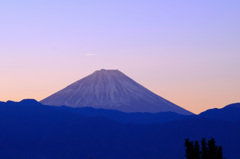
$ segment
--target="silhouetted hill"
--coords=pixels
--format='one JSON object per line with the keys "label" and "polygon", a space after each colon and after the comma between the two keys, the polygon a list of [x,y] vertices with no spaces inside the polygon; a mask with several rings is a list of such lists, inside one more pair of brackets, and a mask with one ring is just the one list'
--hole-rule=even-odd
{"label": "silhouetted hill", "polygon": [[62,159],[88,159],[91,157],[95,159],[157,159],[161,158],[166,159],[180,159],[184,157],[184,141],[186,137],[192,140],[199,140],[204,137],[208,139],[212,137],[216,139],[218,145],[223,145],[223,154],[229,159],[233,159],[240,158],[239,146],[240,123],[215,120],[206,118],[200,116],[189,119],[183,119],[162,124],[139,125],[135,124],[126,124],[110,120],[100,116],[88,117],[80,114],[78,109],[66,109],[61,107],[45,106],[33,100],[25,100],[19,103],[13,102],[0,103],[0,159],[56,159],[54,158]]}
{"label": "silhouetted hill", "polygon": [[184,115],[178,114],[174,112],[170,112],[150,113],[127,113],[119,111],[113,110],[101,109],[97,109],[89,107],[79,108],[74,108],[68,107],[62,106],[64,107],[59,107],[64,110],[73,112],[78,113],[84,116],[89,117],[99,117],[99,116],[116,121],[123,123],[124,123],[146,124],[163,123],[174,121],[193,118],[196,116],[194,115]]}
{"label": "silhouetted hill", "polygon": [[210,109],[206,111],[201,113],[200,115],[199,113],[199,116],[204,117],[211,119],[221,120],[235,122],[239,122],[240,120],[240,103],[236,103],[228,105],[223,108],[219,109],[215,108],[216,109]]}

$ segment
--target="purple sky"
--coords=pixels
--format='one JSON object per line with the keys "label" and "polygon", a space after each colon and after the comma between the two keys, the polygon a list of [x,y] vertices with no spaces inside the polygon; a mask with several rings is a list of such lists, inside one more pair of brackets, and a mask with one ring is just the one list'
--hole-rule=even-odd
{"label": "purple sky", "polygon": [[195,113],[214,107],[221,107],[234,102],[239,102],[240,88],[240,61],[240,1],[212,0],[193,1],[187,0],[135,0],[108,1],[104,0],[34,0],[24,0],[20,1],[14,0],[1,0],[0,5],[0,46],[1,50],[0,63],[0,101],[13,100],[17,101],[26,98],[33,98],[40,100],[98,69],[118,69],[157,94]]}

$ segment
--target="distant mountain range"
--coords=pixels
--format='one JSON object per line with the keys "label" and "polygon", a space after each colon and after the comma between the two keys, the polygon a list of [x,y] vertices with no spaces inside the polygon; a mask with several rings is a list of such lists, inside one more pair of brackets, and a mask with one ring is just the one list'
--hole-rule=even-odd
{"label": "distant mountain range", "polygon": [[49,105],[60,106],[64,105],[76,108],[83,107],[88,107],[118,110],[125,112],[166,112],[170,111],[185,115],[191,115],[194,114],[157,95],[142,86],[121,72],[117,70],[106,70],[102,69],[102,70],[94,72],[94,73],[70,85],[65,88],[41,101],[42,104]]}
{"label": "distant mountain range", "polygon": [[199,114],[199,116],[204,117],[211,119],[227,121],[236,122],[240,121],[240,103],[236,103],[228,105],[223,108],[219,109],[218,108],[210,109],[206,111]]}
{"label": "distant mountain range", "polygon": [[24,100],[20,102],[0,102],[0,158],[5,159],[51,159],[55,158],[62,159],[88,159],[90,158],[97,159],[157,159],[161,158],[168,159],[183,159],[185,154],[184,142],[185,138],[190,138],[190,140],[199,140],[204,137],[208,139],[215,138],[217,145],[223,145],[223,155],[228,159],[235,159],[240,158],[239,146],[240,140],[240,118],[236,116],[240,113],[240,103],[233,104],[220,109],[207,110],[199,115],[183,115],[169,112],[153,113],[126,113],[113,110],[109,110],[89,108],[74,108],[63,106],[46,106],[34,100]]}

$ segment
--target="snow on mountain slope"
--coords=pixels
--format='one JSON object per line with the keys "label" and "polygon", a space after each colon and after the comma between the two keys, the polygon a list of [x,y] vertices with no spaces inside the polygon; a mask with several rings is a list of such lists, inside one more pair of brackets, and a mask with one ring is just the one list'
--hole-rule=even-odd
{"label": "snow on mountain slope", "polygon": [[188,115],[192,113],[174,104],[155,94],[134,81],[121,72],[117,70],[106,70],[102,69],[102,70],[94,72],[94,73],[70,85],[65,88],[41,101],[42,104],[49,105],[59,106],[64,105],[72,107],[89,107],[109,109],[113,109],[122,111],[127,112],[163,112],[170,111],[182,114]]}

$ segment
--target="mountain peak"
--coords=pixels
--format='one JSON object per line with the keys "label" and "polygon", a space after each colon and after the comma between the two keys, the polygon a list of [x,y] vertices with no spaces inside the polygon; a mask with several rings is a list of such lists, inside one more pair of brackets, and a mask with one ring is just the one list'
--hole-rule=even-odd
{"label": "mountain peak", "polygon": [[74,107],[90,107],[108,109],[113,109],[122,111],[127,112],[163,112],[170,111],[175,112],[181,114],[192,114],[192,113],[178,106],[155,94],[130,78],[118,70],[109,70],[101,69],[78,81],[70,85],[65,88],[41,101],[44,105],[52,105],[59,106],[64,105]]}
{"label": "mountain peak", "polygon": [[92,75],[97,74],[99,75],[104,74],[104,75],[109,74],[115,75],[119,74],[123,74],[123,73],[116,69],[115,70],[113,69],[107,69],[109,70],[105,69],[100,69],[102,70],[98,70],[92,73]]}
{"label": "mountain peak", "polygon": [[117,69],[101,69],[96,71],[94,72],[121,72]]}

